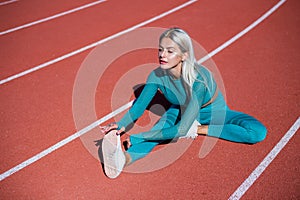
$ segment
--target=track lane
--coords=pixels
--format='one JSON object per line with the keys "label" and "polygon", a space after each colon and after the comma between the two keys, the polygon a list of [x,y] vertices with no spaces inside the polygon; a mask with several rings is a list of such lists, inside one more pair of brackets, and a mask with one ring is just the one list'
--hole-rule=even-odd
{"label": "track lane", "polygon": [[[188,1],[182,0],[178,2],[168,2],[165,6],[151,7],[150,5],[158,2],[153,2],[146,4],[140,1],[131,1],[131,6],[126,9],[122,9],[126,3],[121,3],[117,1],[108,1],[104,3],[57,19],[53,21],[49,21],[19,32],[8,34],[0,38],[0,41],[5,48],[0,48],[0,55],[2,70],[0,74],[1,80],[7,77],[23,71],[81,48],[94,42],[112,35],[171,9]],[[147,10],[143,11],[144,6],[150,6]],[[130,16],[131,13],[135,13],[137,16]],[[125,21],[123,16],[127,16]],[[19,59],[13,59],[17,57]]]}
{"label": "track lane", "polygon": [[10,4],[4,6],[0,6],[0,16],[2,20],[0,27],[1,32],[5,30],[9,29],[44,18],[52,15],[58,13],[84,5],[92,2],[92,0],[85,0],[75,1],[67,0],[62,2],[58,0],[49,1],[43,0],[20,0]]}
{"label": "track lane", "polygon": [[[31,76],[27,76],[12,84],[2,85],[1,98],[5,100],[1,107],[5,116],[2,120],[2,126],[5,133],[3,149],[5,150],[6,156],[2,157],[3,161],[2,170],[8,169],[12,164],[15,165],[30,157],[34,153],[35,154],[60,140],[74,132],[74,124],[72,114],[72,93],[74,80],[77,71],[81,63],[88,52],[84,52],[84,57],[78,55],[71,61],[57,63],[55,70],[47,69],[41,73],[47,76],[42,77],[39,74]],[[18,144],[12,149],[10,147],[14,142],[18,137]],[[164,10],[170,9],[170,2],[165,5]],[[30,141],[38,141],[41,143],[37,145]],[[105,109],[102,114],[106,114],[109,112]],[[113,7],[120,10],[124,5],[120,4],[121,8]],[[22,130],[22,136],[20,140],[20,130]],[[66,128],[60,123],[64,123],[68,128]],[[137,3],[134,8],[141,5]],[[50,98],[52,102],[46,103]],[[150,13],[154,9],[149,9]],[[43,133],[41,134],[32,134],[34,133]],[[25,153],[19,154],[20,151]],[[61,72],[59,74],[57,70]]]}
{"label": "track lane", "polygon": [[[71,102],[71,96],[73,80],[71,80],[70,84],[65,84],[65,73],[58,74],[52,70],[52,72],[46,71],[45,73],[49,77],[54,76],[56,80],[62,78],[64,82],[58,81],[60,85],[53,84],[53,78],[47,79],[48,81],[45,82],[38,78],[31,82],[32,78],[28,77],[25,82],[30,81],[29,85],[25,86],[23,82],[15,84],[13,84],[11,89],[10,84],[3,86],[7,89],[2,94],[3,99],[7,99],[2,106],[3,110],[10,108],[5,111],[5,117],[3,120],[4,128],[6,132],[5,139],[7,141],[3,147],[6,151],[10,151],[14,155],[18,155],[13,158],[9,158],[11,154],[9,153],[5,156],[7,161],[2,165],[3,169],[7,169],[10,164],[15,162],[18,156],[25,158],[29,158],[32,151],[38,153],[37,149],[44,149],[55,143],[53,140],[57,141],[70,133],[74,132],[72,128],[68,128],[69,131],[65,131],[65,126],[61,126],[60,123],[54,122],[55,120],[59,119],[64,123],[73,125],[71,105],[64,104],[64,100],[59,99],[63,96],[69,94],[66,100],[67,102]],[[62,88],[61,93],[55,103],[46,105],[42,103],[48,100],[47,95],[51,94],[56,95],[55,89]],[[73,64],[64,65],[67,75],[75,76],[68,68],[71,66],[79,66],[83,59],[82,57],[79,62],[77,61]],[[20,134],[20,130],[25,131],[27,135],[22,134],[22,138],[14,149],[9,148],[13,142]],[[69,112],[70,116],[71,122],[65,122],[65,116],[61,117],[58,116],[65,115]],[[37,145],[34,143],[30,144],[32,140],[35,141],[40,141],[41,144]],[[19,152],[24,150],[24,154],[19,155],[13,151]],[[37,134],[31,137],[32,132],[41,134]],[[32,93],[31,88],[32,88],[36,88]],[[39,92],[43,92],[41,97]],[[24,102],[20,103],[24,97]],[[20,124],[20,126],[15,126],[15,124]],[[63,91],[67,89],[68,93]],[[25,94],[29,94],[27,98]],[[47,123],[43,123],[44,120]]]}
{"label": "track lane", "polygon": [[[26,176],[35,185],[39,185],[38,177],[48,177],[45,186],[37,187],[37,191],[36,196],[40,195],[44,197],[52,195],[56,196],[68,194],[65,199],[73,195],[79,198],[81,194],[77,193],[73,194],[73,187],[71,182],[82,182],[82,177],[86,176],[83,183],[88,186],[76,184],[75,188],[79,191],[87,192],[86,196],[92,197],[105,195],[109,199],[112,197],[118,197],[126,192],[129,186],[135,186],[142,189],[148,188],[146,192],[132,193],[128,195],[131,197],[146,197],[150,194],[154,197],[177,197],[181,194],[184,194],[188,197],[194,197],[198,195],[208,199],[209,195],[216,198],[221,196],[227,188],[233,188],[232,185],[224,187],[224,191],[220,191],[220,194],[211,194],[217,186],[223,187],[228,182],[224,180],[224,176],[231,180],[236,176],[234,169],[239,170],[239,166],[231,166],[230,159],[232,155],[244,164],[248,164],[247,169],[249,172],[254,168],[256,163],[251,163],[243,158],[239,158],[239,152],[242,151],[246,153],[247,157],[255,157],[258,153],[262,156],[263,152],[267,152],[265,143],[250,147],[242,145],[230,144],[223,142],[214,149],[215,155],[199,162],[195,155],[202,140],[198,139],[195,143],[185,155],[173,165],[156,173],[152,173],[143,175],[128,175],[121,177],[115,183],[110,182],[106,179],[102,179],[101,173],[96,175],[85,171],[72,170],[75,161],[78,163],[80,159],[75,156],[70,159],[65,160],[59,159],[65,156],[69,158],[70,152],[74,152],[78,147],[78,143],[64,148],[69,150],[55,152],[48,158],[40,161],[42,166],[46,166],[44,171],[39,171],[40,166],[30,167],[21,175],[15,175],[8,180],[18,180],[25,184],[18,191],[24,191],[23,195],[29,197],[26,191],[30,190],[30,184],[24,182],[21,176]],[[246,112],[253,108],[250,103],[255,103],[255,110],[252,111],[264,121],[267,121],[266,117],[263,111],[259,111],[263,104],[261,103],[256,103],[256,99],[248,96],[245,98],[242,91],[233,89],[235,84],[231,79],[232,69],[228,69],[224,71],[226,78],[225,84],[230,84],[232,95],[229,100],[236,107],[244,108]],[[78,155],[83,160],[79,163],[87,163],[92,165],[80,166],[88,169],[94,172],[99,168],[95,167],[95,163],[86,157],[84,153],[83,158],[80,152],[75,151],[74,155]],[[151,179],[159,183],[163,180],[169,182],[163,183],[164,187],[168,187],[176,190],[171,193],[164,194],[156,196],[161,190],[158,186],[147,180]],[[191,182],[178,175],[178,167],[182,164],[188,166],[180,171],[183,175],[188,174],[199,179],[197,182]],[[222,52],[222,56],[216,57],[224,62],[224,68],[231,65],[232,59],[228,60],[228,56]],[[222,156],[228,159],[223,161],[221,166],[215,167],[216,161]],[[56,180],[60,180],[58,185],[54,186],[53,190],[46,190],[48,184],[49,188]],[[120,193],[114,193],[110,188],[112,185],[119,188]],[[242,82],[246,80],[244,76],[240,77],[236,76],[236,82]],[[237,53],[235,49],[238,45],[234,45],[234,48],[228,48],[235,51],[229,53],[231,56]],[[172,182],[182,182],[184,186],[180,185],[171,185]],[[197,164],[202,168],[194,170],[193,164]],[[62,165],[67,170],[60,171],[52,170],[61,168]],[[251,74],[251,70],[247,70],[252,78],[257,77],[256,74]],[[285,84],[294,87],[293,83],[294,79]],[[208,174],[211,176],[205,176],[200,179],[199,174]],[[99,185],[99,179],[96,178],[100,178],[101,190],[96,190]],[[194,157],[195,163],[188,165]],[[153,187],[151,189],[146,186],[152,183]],[[246,47],[243,46],[239,52],[244,55],[242,50]],[[262,95],[258,95],[257,98],[264,99]],[[53,174],[48,174],[48,170],[54,172]],[[253,43],[249,40],[246,46]],[[291,97],[288,101],[289,102],[295,98]],[[212,171],[207,172],[207,169],[212,169]],[[269,106],[264,108],[268,111]],[[191,191],[186,194],[187,189]],[[72,179],[69,182],[67,177]],[[205,185],[212,181],[212,184]],[[273,123],[268,120],[268,124]],[[204,188],[200,192],[199,188]],[[96,183],[91,181],[95,179]],[[265,64],[261,61],[261,65]],[[270,143],[268,147],[272,147]],[[177,173],[175,177],[173,173]],[[73,174],[81,174],[76,176]],[[213,182],[212,180],[220,182]],[[254,69],[260,69],[259,67]],[[34,174],[38,171],[38,174]],[[134,183],[128,184],[135,181]]]}
{"label": "track lane", "polygon": [[[275,146],[282,136],[296,120],[300,115],[299,110],[300,106],[299,102],[300,98],[297,91],[300,91],[299,84],[299,80],[300,72],[297,65],[300,61],[297,55],[299,51],[300,43],[297,36],[300,32],[300,28],[294,25],[299,23],[300,19],[296,11],[299,6],[299,2],[292,0],[285,3],[282,7],[279,12],[274,13],[272,17],[264,23],[264,27],[259,27],[238,43],[235,55],[238,63],[248,62],[251,67],[246,72],[254,78],[247,81],[249,86],[253,82],[259,86],[260,96],[255,96],[256,102],[260,102],[266,106],[260,108],[258,112],[252,113],[252,109],[256,110],[257,104],[249,104],[246,100],[250,98],[251,94],[256,94],[258,87],[248,87],[248,93],[242,92],[246,90],[239,86],[229,82],[227,93],[237,91],[239,95],[230,94],[226,97],[235,104],[242,108],[250,110],[252,114],[259,114],[258,117],[263,119],[268,127],[269,131],[268,140],[265,144],[267,149],[271,146]],[[292,139],[257,181],[245,195],[245,199],[297,199],[299,192],[295,189],[299,184],[300,180],[298,175],[299,171],[298,164],[300,159],[298,153],[297,146],[299,146],[299,129]],[[243,51],[243,46],[248,48],[247,52],[250,56],[244,57],[239,53]],[[242,67],[237,68],[236,75],[231,77],[240,81],[246,81],[239,78],[239,71]],[[257,66],[260,71],[253,71],[251,66]],[[224,56],[231,57],[234,55],[224,52]],[[257,39],[256,32],[262,36]],[[263,57],[265,61],[259,62]],[[258,41],[252,44],[251,41]],[[240,184],[245,180],[241,180]],[[263,187],[264,192],[261,192]]]}
{"label": "track lane", "polygon": [[48,17],[43,18],[38,20],[15,27],[0,32],[0,35],[4,35],[7,34],[24,29],[24,28],[28,28],[32,26],[38,25],[38,24],[46,22],[51,20],[55,20],[55,19],[69,14],[74,13],[81,10],[94,6],[101,3],[105,2],[105,0],[97,0],[99,1],[92,2],[88,4],[83,5],[79,7],[74,8],[63,12],[52,15]]}
{"label": "track lane", "polygon": [[[300,139],[299,135],[300,131],[297,131],[293,138],[270,165],[268,168],[251,188],[251,190],[244,195],[244,199],[295,199],[299,199],[300,195],[299,190],[300,184],[299,171],[300,173],[299,167],[300,157],[298,153],[299,149]],[[263,187],[264,192],[260,192]]]}
{"label": "track lane", "polygon": [[0,2],[0,6],[8,5],[9,4],[17,2],[19,0],[5,0],[7,1],[3,0],[1,1]]}

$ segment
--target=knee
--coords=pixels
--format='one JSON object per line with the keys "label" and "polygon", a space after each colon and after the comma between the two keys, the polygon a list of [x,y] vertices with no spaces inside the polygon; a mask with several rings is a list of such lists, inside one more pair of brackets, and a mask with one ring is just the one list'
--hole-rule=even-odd
{"label": "knee", "polygon": [[250,128],[249,133],[250,131],[250,138],[248,142],[251,144],[253,144],[263,141],[266,137],[267,133],[267,129],[263,124],[259,123],[255,125],[255,127]]}

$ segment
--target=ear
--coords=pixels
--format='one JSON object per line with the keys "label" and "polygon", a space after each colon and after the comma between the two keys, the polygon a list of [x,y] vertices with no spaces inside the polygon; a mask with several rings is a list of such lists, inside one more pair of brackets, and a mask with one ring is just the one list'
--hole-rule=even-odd
{"label": "ear", "polygon": [[184,53],[183,53],[182,57],[182,61],[185,61],[188,57],[188,53],[186,52]]}

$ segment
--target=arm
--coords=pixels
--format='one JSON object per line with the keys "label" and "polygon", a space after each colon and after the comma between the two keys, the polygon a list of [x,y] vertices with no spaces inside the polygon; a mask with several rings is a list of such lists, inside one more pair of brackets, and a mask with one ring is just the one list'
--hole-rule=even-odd
{"label": "arm", "polygon": [[192,97],[188,103],[187,102],[186,108],[184,112],[181,117],[181,119],[179,123],[172,127],[159,130],[144,132],[134,135],[131,136],[131,140],[142,141],[150,141],[167,140],[172,139],[186,135],[189,129],[195,120],[198,116],[200,112],[201,106],[203,103],[203,99],[205,95],[206,89],[206,88],[203,84],[198,82],[199,83],[195,83],[195,86],[192,92]]}
{"label": "arm", "polygon": [[152,100],[158,89],[157,77],[152,73],[151,73],[148,78],[145,86],[141,94],[140,95],[136,100],[133,105],[129,110],[122,118],[119,122],[117,122],[118,127],[121,128],[126,127],[135,121],[143,114],[150,102]]}

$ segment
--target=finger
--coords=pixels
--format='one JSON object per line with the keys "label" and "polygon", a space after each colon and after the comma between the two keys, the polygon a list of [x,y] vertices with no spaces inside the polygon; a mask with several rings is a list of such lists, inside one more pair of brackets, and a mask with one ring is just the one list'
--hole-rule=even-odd
{"label": "finger", "polygon": [[119,131],[118,129],[117,135],[121,135],[125,130],[125,128],[123,126]]}
{"label": "finger", "polygon": [[114,124],[110,127],[114,129],[118,128],[118,125]]}
{"label": "finger", "polygon": [[105,134],[107,133],[103,130],[101,130],[102,135],[103,134]]}

